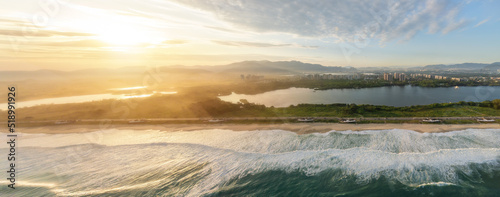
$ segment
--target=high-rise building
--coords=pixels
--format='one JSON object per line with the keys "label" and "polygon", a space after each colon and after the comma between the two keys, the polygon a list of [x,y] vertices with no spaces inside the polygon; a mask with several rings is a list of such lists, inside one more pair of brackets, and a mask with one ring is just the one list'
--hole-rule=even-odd
{"label": "high-rise building", "polygon": [[398,76],[399,81],[405,81],[406,79],[406,75],[404,73],[400,73]]}
{"label": "high-rise building", "polygon": [[384,73],[384,80],[388,81],[392,81],[393,79],[393,75],[392,75],[389,73]]}

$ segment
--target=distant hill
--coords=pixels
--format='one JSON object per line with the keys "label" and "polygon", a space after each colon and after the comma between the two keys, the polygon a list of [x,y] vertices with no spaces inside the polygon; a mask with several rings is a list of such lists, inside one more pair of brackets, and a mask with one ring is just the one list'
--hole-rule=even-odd
{"label": "distant hill", "polygon": [[148,73],[148,69],[151,69],[151,72],[159,72],[159,74],[179,74],[190,75],[212,73],[211,71],[200,69],[185,67],[167,67],[169,66],[159,67],[156,71],[156,68],[148,68],[136,66],[137,67],[127,67],[110,69],[104,68],[97,68],[69,71],[47,70],[21,71],[0,71],[0,81],[10,82],[14,81],[35,80],[45,81],[52,80],[50,81],[59,80],[67,80],[87,78],[108,77],[122,78],[129,77],[139,77],[146,73]]}
{"label": "distant hill", "polygon": [[59,79],[63,78],[66,73],[66,72],[62,71],[50,70],[43,69],[45,70],[25,71],[0,71],[0,81],[20,81],[30,79],[43,79],[47,78],[54,79]]}
{"label": "distant hill", "polygon": [[500,69],[500,62],[496,62],[494,63],[493,63],[483,68],[483,70],[496,71]]}
{"label": "distant hill", "polygon": [[309,73],[332,72],[353,72],[358,71],[353,68],[339,67],[329,67],[318,64],[305,63],[298,61],[279,61],[275,62],[267,61],[244,61],[242,62],[238,62],[226,65],[216,66],[203,67],[203,69],[211,70],[216,72],[235,73],[240,73],[244,74],[248,73],[257,74],[290,74]]}
{"label": "distant hill", "polygon": [[[279,61],[275,62],[267,61],[244,61],[225,65],[211,66],[163,66],[158,68],[158,71],[162,73],[175,74],[187,74],[191,75],[196,74],[224,73],[239,74],[290,74],[313,73],[325,73],[356,72],[356,68],[344,67],[330,67],[317,64],[304,63],[299,61]],[[30,71],[0,71],[0,81],[17,81],[31,79],[46,80],[69,79],[91,77],[109,77],[114,76],[118,77],[131,76],[142,74],[147,71],[145,67],[136,66],[134,67],[127,67],[111,69],[105,68],[95,68],[72,71],[42,70]]]}
{"label": "distant hill", "polygon": [[482,70],[486,69],[487,70],[496,70],[495,68],[499,69],[500,63],[500,62],[496,62],[491,64],[477,63],[468,63],[456,64],[446,65],[442,64],[436,65],[428,65],[424,67],[423,68],[423,69],[430,70]]}

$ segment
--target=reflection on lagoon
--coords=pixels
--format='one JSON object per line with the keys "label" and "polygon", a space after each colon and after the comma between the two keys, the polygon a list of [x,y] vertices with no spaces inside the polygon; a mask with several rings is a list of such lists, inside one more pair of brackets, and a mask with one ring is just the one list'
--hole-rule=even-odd
{"label": "reflection on lagoon", "polygon": [[113,88],[108,90],[118,91],[122,91],[131,90],[144,89],[148,87],[146,86],[137,86],[135,87],[119,88]]}

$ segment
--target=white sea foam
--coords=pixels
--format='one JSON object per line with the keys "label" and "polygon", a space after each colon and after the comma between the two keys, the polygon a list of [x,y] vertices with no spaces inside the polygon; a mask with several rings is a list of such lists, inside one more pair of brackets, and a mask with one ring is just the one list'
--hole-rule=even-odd
{"label": "white sea foam", "polygon": [[357,147],[364,147],[370,149],[397,153],[404,152],[426,152],[444,149],[471,148],[498,148],[500,139],[500,129],[485,129],[481,130],[471,129],[446,133],[419,133],[414,131],[393,129],[389,130],[359,131],[332,131],[321,135],[317,134],[297,135],[296,133],[280,130],[254,131],[244,131],[236,132],[216,129],[184,132],[164,132],[157,130],[122,130],[110,129],[95,132],[45,135],[33,134],[23,134],[20,146],[57,147],[90,143],[111,146],[138,144],[163,143],[185,143],[198,144],[244,152],[273,153],[280,153],[303,150],[345,149]]}
{"label": "white sea foam", "polygon": [[429,183],[425,183],[415,186],[418,187],[434,186],[456,186],[456,184],[444,182],[433,182]]}
{"label": "white sea foam", "polygon": [[122,186],[107,188],[100,189],[96,189],[77,191],[68,191],[64,189],[53,189],[52,191],[58,195],[63,196],[82,196],[97,195],[101,195],[105,193],[113,192],[117,192],[131,190],[137,189],[146,188],[154,186],[158,186],[164,180],[156,180],[154,181],[150,181],[148,182],[131,185]]}
{"label": "white sea foam", "polygon": [[[234,178],[272,170],[291,172],[301,172],[310,176],[332,169],[342,170],[345,175],[355,175],[360,185],[383,176],[410,186],[441,185],[445,183],[460,185],[459,173],[463,173],[471,176],[479,170],[487,172],[499,169],[500,153],[500,130],[490,129],[484,130],[472,129],[447,133],[425,134],[412,131],[396,129],[392,130],[357,132],[338,132],[334,131],[321,135],[313,134],[303,135],[281,130],[235,132],[227,130],[210,130],[183,132],[164,132],[156,130],[139,131],[129,130],[107,130],[84,134],[80,133],[47,135],[24,135],[22,139],[23,145],[23,159],[19,164],[26,166],[20,174],[29,177],[36,177],[41,174],[54,173],[56,177],[65,177],[57,182],[52,189],[62,194],[72,195],[95,194],[148,187],[155,188],[174,180],[166,180],[170,175],[194,165],[203,165],[202,174],[207,174],[200,182],[189,188],[188,196],[198,196],[215,190],[224,183]],[[143,177],[146,185],[131,184],[130,177]]]}
{"label": "white sea foam", "polygon": [[[16,181],[15,183],[15,187],[39,187],[52,188],[56,187],[56,184],[54,183],[47,183],[39,182],[21,181]],[[10,181],[0,181],[0,185],[6,185],[13,184]]]}

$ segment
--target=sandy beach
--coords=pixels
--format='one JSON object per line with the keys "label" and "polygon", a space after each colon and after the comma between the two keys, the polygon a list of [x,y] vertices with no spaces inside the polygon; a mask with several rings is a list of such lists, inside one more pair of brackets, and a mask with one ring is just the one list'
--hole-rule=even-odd
{"label": "sandy beach", "polygon": [[112,129],[155,130],[168,131],[166,132],[183,131],[203,130],[212,129],[224,129],[236,131],[269,130],[285,130],[295,132],[299,134],[318,133],[328,132],[333,130],[340,131],[344,131],[349,130],[353,131],[376,130],[381,130],[400,129],[411,130],[419,132],[428,133],[444,132],[471,129],[500,129],[500,124],[349,124],[327,123],[295,123],[291,124],[156,124],[152,125],[142,124],[133,125],[129,124],[107,125],[62,125],[18,128],[16,132],[27,133],[44,133],[48,134],[71,133],[90,132],[94,131]]}

